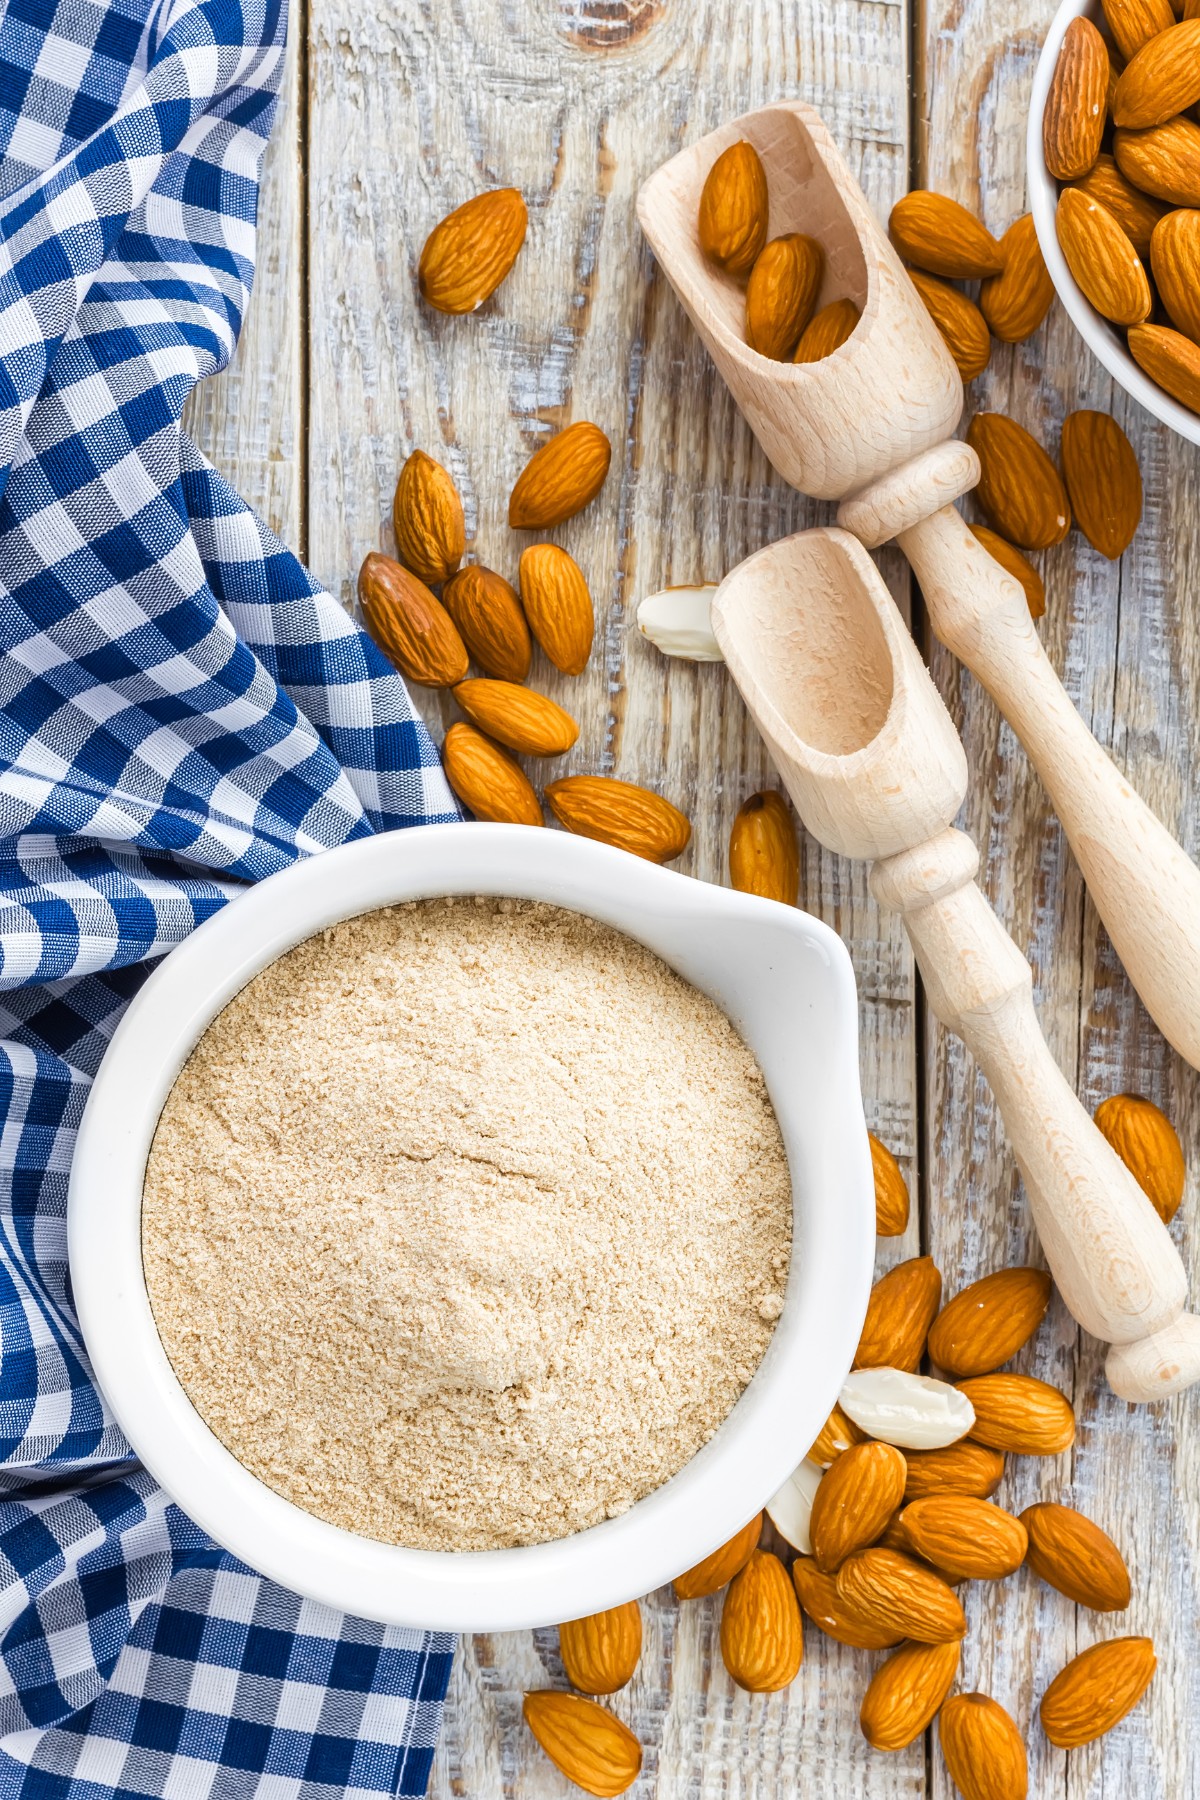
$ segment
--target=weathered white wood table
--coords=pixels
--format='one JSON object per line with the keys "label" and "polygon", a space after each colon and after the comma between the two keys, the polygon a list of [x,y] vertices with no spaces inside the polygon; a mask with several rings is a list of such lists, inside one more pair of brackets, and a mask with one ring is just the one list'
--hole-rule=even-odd
{"label": "weathered white wood table", "polygon": [[[614,440],[614,468],[600,502],[558,534],[589,574],[600,620],[592,666],[573,684],[535,663],[533,679],[582,718],[581,739],[563,769],[613,772],[658,788],[690,813],[696,830],[683,869],[720,882],[735,808],[772,773],[723,669],[665,663],[635,632],[636,600],[665,583],[718,578],[753,548],[824,516],[775,477],[732,407],[635,229],[633,199],[642,177],[684,143],[747,107],[793,94],[818,105],[882,215],[909,185],[935,185],[980,211],[997,233],[1024,209],[1024,106],[1051,0],[919,10],[902,0],[423,0],[293,0],[289,88],[263,185],[258,290],[234,368],[195,397],[190,424],[206,451],[348,602],[363,554],[390,545],[389,504],[399,463],[418,444],[453,469],[480,558],[512,576],[517,552],[503,520],[512,478],[548,430],[575,417],[596,419]],[[1174,1800],[1200,1795],[1200,1401],[1132,1410],[1103,1389],[1098,1345],[1081,1341],[1059,1305],[1023,1365],[1074,1393],[1081,1427],[1071,1455],[1015,1466],[1000,1496],[1016,1509],[1039,1497],[1069,1497],[1114,1533],[1135,1571],[1128,1622],[1089,1617],[1029,1577],[971,1589],[963,1684],[993,1692],[1029,1729],[1032,1794]],[[1029,345],[996,351],[967,404],[1010,412],[1053,446],[1064,411],[1110,407],[1131,435],[1146,480],[1146,517],[1131,552],[1114,568],[1075,534],[1047,557],[1046,645],[1086,717],[1193,853],[1200,847],[1200,792],[1194,775],[1200,668],[1192,588],[1200,566],[1200,457],[1123,400],[1057,309]],[[876,914],[862,872],[806,843],[801,900],[848,940],[860,982],[868,1121],[900,1155],[920,1202],[908,1238],[882,1246],[881,1265],[928,1248],[950,1288],[1031,1251],[1020,1188],[981,1078],[923,1008],[900,929]],[[809,1631],[803,1672],[787,1695],[755,1699],[733,1688],[719,1661],[716,1603],[678,1607],[666,1592],[647,1603],[647,1648],[636,1682],[615,1704],[648,1748],[637,1796],[947,1796],[951,1790],[934,1744],[891,1757],[868,1750],[856,1722],[869,1659]],[[1192,1160],[1200,1153],[1198,1079],[1169,1053],[1126,985],[1025,759],[984,694],[923,631],[915,622],[966,743],[974,778],[964,823],[985,852],[987,892],[1034,965],[1037,1000],[1052,1047],[1088,1104],[1126,1087],[1154,1096],[1177,1122]],[[477,1800],[570,1792],[520,1725],[521,1690],[561,1679],[554,1632],[465,1641],[456,1665],[431,1792]],[[530,237],[512,278],[479,317],[448,321],[416,302],[415,263],[430,225],[481,186],[512,183],[530,202]],[[1161,1665],[1148,1701],[1106,1741],[1065,1758],[1040,1737],[1035,1700],[1074,1650],[1125,1629],[1154,1635]],[[1200,1284],[1193,1192],[1174,1226]],[[906,605],[910,578],[891,556],[886,574]],[[422,705],[440,732],[442,703]]]}

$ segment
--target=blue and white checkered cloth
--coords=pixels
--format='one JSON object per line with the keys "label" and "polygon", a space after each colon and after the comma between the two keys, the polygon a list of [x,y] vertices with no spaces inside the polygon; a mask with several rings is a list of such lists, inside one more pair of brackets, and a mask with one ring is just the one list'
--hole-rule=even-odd
{"label": "blue and white checkered cloth", "polygon": [[72,1309],[65,1251],[65,1193],[74,1137],[90,1080],[123,1007],[153,962],[238,889],[299,857],[374,831],[458,816],[435,755],[396,673],[180,432],[180,410],[194,383],[228,361],[252,282],[259,161],[274,111],[285,33],[283,0],[7,0],[0,21],[0,1339],[0,1799],[325,1800],[423,1792],[453,1647],[448,1638],[373,1626],[307,1603],[254,1574],[207,1540],[138,1467],[93,1383]]}

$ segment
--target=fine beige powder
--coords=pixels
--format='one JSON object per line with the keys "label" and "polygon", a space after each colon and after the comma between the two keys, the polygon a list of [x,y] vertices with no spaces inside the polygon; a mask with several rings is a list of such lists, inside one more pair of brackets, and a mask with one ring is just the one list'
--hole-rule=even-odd
{"label": "fine beige powder", "polygon": [[777,1122],[756,1062],[723,1012],[639,944],[591,920],[556,908],[506,900],[432,901],[363,915],[304,942],[261,974],[213,1021],[166,1103],[148,1164],[143,1207],[143,1257],[154,1317],[177,1375],[207,1424],[247,1468],[288,1499],[334,1524],[388,1543],[457,1551],[546,1542],[620,1513],[677,1472],[723,1422],[761,1359],[782,1306],[791,1237],[790,1181]]}

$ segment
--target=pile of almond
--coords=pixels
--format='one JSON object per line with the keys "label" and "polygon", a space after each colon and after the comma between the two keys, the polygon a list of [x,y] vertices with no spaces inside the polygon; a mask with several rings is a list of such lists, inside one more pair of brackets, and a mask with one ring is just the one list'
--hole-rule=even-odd
{"label": "pile of almond", "polygon": [[1190,410],[1200,412],[1200,126],[1192,115],[1200,94],[1200,19],[1189,2],[1179,23],[1168,0],[1101,0],[1107,35],[1087,16],[1072,20],[1063,40],[1043,115],[1043,149],[1048,172],[1062,184],[1055,221],[1061,250],[1077,284],[1095,309],[1125,335],[1130,354],[1151,379]]}

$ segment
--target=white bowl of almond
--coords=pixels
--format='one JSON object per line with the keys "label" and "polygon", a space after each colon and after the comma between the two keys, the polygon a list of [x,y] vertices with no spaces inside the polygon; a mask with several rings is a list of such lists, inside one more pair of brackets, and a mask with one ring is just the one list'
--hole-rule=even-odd
{"label": "white bowl of almond", "polygon": [[1169,0],[1108,0],[1102,8],[1092,0],[1065,0],[1050,27],[1033,82],[1027,153],[1031,207],[1039,242],[1052,279],[1070,317],[1099,361],[1145,409],[1192,443],[1200,442],[1200,131],[1190,111],[1200,98],[1200,18],[1177,21]]}

